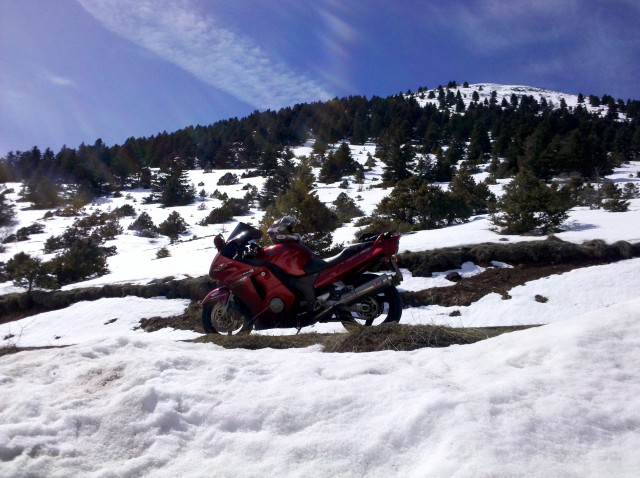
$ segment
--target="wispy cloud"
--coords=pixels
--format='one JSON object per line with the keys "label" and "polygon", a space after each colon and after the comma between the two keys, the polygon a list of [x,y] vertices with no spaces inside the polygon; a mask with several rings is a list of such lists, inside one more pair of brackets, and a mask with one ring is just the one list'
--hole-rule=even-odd
{"label": "wispy cloud", "polygon": [[73,80],[64,77],[49,73],[46,73],[45,76],[48,81],[53,84],[57,86],[66,87],[72,86],[75,84]]}
{"label": "wispy cloud", "polygon": [[430,11],[441,21],[448,24],[467,39],[471,48],[480,53],[491,54],[511,47],[556,40],[566,33],[565,26],[573,23],[572,19],[576,17],[579,4],[577,0],[565,0],[561,2],[554,0],[511,0],[507,2],[500,0],[471,0],[457,3],[445,2],[431,2]]}
{"label": "wispy cloud", "polygon": [[276,61],[250,39],[217,25],[214,18],[197,11],[188,0],[77,0],[88,12],[109,29],[189,72],[202,81],[218,88],[251,105],[261,108],[277,108],[295,103],[329,99],[332,95],[322,85],[297,73],[286,65]]}

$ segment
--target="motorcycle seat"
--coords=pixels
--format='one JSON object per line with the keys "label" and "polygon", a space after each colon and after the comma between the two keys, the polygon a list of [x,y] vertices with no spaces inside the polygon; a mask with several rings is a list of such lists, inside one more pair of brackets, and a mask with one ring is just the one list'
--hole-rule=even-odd
{"label": "motorcycle seat", "polygon": [[305,273],[310,274],[314,274],[340,263],[353,256],[372,245],[375,241],[365,241],[367,242],[357,243],[349,246],[344,249],[337,255],[324,259],[315,256],[311,261],[304,266]]}

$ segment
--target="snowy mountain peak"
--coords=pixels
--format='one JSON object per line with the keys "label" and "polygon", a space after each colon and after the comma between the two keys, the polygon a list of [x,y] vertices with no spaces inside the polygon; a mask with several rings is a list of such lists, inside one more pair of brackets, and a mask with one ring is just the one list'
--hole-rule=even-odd
{"label": "snowy mountain peak", "polygon": [[[606,115],[609,109],[607,104],[592,105],[587,98],[582,98],[577,94],[559,92],[543,88],[523,85],[505,85],[493,83],[484,83],[468,84],[462,85],[458,84],[454,87],[442,87],[445,97],[451,93],[456,98],[459,92],[466,109],[473,102],[480,104],[490,104],[492,100],[498,105],[503,105],[503,101],[510,105],[514,96],[518,102],[524,97],[532,97],[540,103],[544,101],[551,107],[555,109],[560,108],[563,100],[570,112],[580,105],[588,112],[602,115]],[[432,104],[436,106],[441,106],[439,88],[426,89],[407,95],[416,99],[421,106]],[[457,111],[455,103],[446,105],[452,113]]]}

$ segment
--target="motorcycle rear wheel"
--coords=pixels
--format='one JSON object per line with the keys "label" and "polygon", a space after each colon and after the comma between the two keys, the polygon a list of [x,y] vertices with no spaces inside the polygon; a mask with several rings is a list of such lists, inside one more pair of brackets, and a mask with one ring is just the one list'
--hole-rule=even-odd
{"label": "motorcycle rear wheel", "polygon": [[[346,310],[338,312],[339,319],[348,326],[350,324],[357,324],[363,326],[375,326],[384,323],[388,323],[399,322],[402,314],[402,301],[399,291],[393,286],[389,286],[377,292],[360,299],[353,303],[348,305]],[[372,274],[364,274],[353,281],[350,285],[358,286],[377,278]]]}
{"label": "motorcycle rear wheel", "polygon": [[248,323],[249,315],[244,305],[235,301],[228,304],[217,302],[204,304],[202,308],[202,324],[206,333],[215,333],[223,335],[249,334],[253,328],[252,324]]}

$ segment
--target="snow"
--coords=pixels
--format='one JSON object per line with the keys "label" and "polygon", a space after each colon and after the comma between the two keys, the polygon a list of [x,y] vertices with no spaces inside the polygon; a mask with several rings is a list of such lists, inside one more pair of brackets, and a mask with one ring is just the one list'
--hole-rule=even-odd
{"label": "snow", "polygon": [[68,348],[26,352],[0,359],[0,475],[5,476],[186,476],[326,476],[347,477],[430,476],[518,476],[633,477],[640,468],[640,410],[633,405],[640,390],[640,303],[637,299],[545,326],[505,335],[472,345],[414,351],[359,354],[327,354],[314,347],[300,350],[226,350],[210,344],[174,343],[160,339],[136,337],[104,338]]}
{"label": "snow", "polygon": [[[586,267],[528,282],[509,291],[509,298],[504,298],[496,293],[489,294],[471,305],[450,307],[434,306],[411,308],[403,310],[402,322],[409,324],[430,324],[465,327],[499,326],[554,323],[593,310],[599,310],[637,298],[640,287],[640,259],[636,258],[607,265]],[[460,312],[459,316],[449,316],[454,311]],[[536,296],[541,296],[546,302],[536,300]]]}
{"label": "snow", "polygon": [[158,335],[175,340],[185,340],[198,337],[198,333],[181,330],[163,329],[149,334],[140,329],[140,319],[144,317],[169,317],[181,314],[189,304],[190,300],[168,300],[162,297],[147,299],[136,297],[120,298],[104,298],[92,302],[82,301],[63,309],[43,313],[20,320],[0,325],[0,336],[7,337],[0,344],[8,345],[16,344],[22,347],[53,346],[69,345],[88,341],[103,337],[118,337],[122,335],[133,334],[146,336]]}
{"label": "snow", "polygon": [[[254,477],[271,476],[394,477],[456,477],[483,476],[636,477],[640,468],[640,409],[635,405],[640,389],[640,258],[588,267],[528,282],[509,291],[507,299],[493,293],[467,307],[417,307],[403,310],[404,324],[443,324],[458,327],[543,324],[470,345],[403,352],[327,354],[318,347],[284,350],[227,350],[215,345],[183,342],[199,334],[167,328],[148,334],[139,328],[140,318],[179,316],[189,301],[130,297],[85,302],[0,325],[0,347],[62,346],[0,356],[0,477],[47,476],[127,477],[184,476]],[[234,224],[203,227],[196,224],[221,202],[208,197],[189,206],[162,208],[141,202],[151,191],[137,190],[122,198],[104,198],[89,206],[87,213],[132,204],[138,213],[148,212],[157,224],[177,210],[191,227],[176,245],[163,238],[140,238],[126,229],[133,218],[122,219],[125,233],[106,245],[116,245],[119,253],[109,258],[110,273],[66,288],[131,282],[141,284],[164,277],[193,277],[205,275],[214,254],[212,235],[231,232]],[[558,238],[575,243],[591,240],[640,242],[640,199],[634,199],[624,214],[574,207]],[[485,214],[465,224],[402,236],[400,252],[504,241],[542,240],[546,237],[497,235]],[[75,218],[42,219],[46,211],[19,210],[17,229],[39,221],[46,229],[25,242],[8,244],[0,262],[22,251],[45,258],[42,247],[47,237],[61,234]],[[344,190],[368,215],[390,191],[375,187],[383,168],[379,162],[361,186],[317,185],[318,198],[329,204]],[[217,186],[217,181],[226,171],[190,171],[190,181],[209,194],[216,190],[241,198],[245,183],[262,187],[262,178],[241,179],[240,186]],[[563,97],[569,107],[577,106],[577,96],[519,87],[483,84],[480,98],[496,89],[499,102],[513,93],[544,95],[557,105]],[[428,278],[415,277],[405,269],[401,290],[410,291],[453,285],[442,270]],[[639,182],[640,161],[621,166],[609,178],[618,183]],[[351,223],[336,230],[334,243],[351,242],[358,229]],[[363,164],[376,145],[350,145],[354,158]],[[302,333],[344,332],[341,324],[317,324]],[[483,272],[482,267],[467,262],[457,270],[464,278]],[[20,290],[8,282],[0,285],[0,296]],[[460,89],[467,103],[480,85]],[[259,223],[263,213],[255,209],[244,221]],[[168,258],[156,259],[156,251],[165,245],[172,253]],[[311,154],[310,144],[293,150],[298,157]],[[290,334],[296,330],[274,330],[264,334]],[[504,181],[490,188],[499,194]]]}

